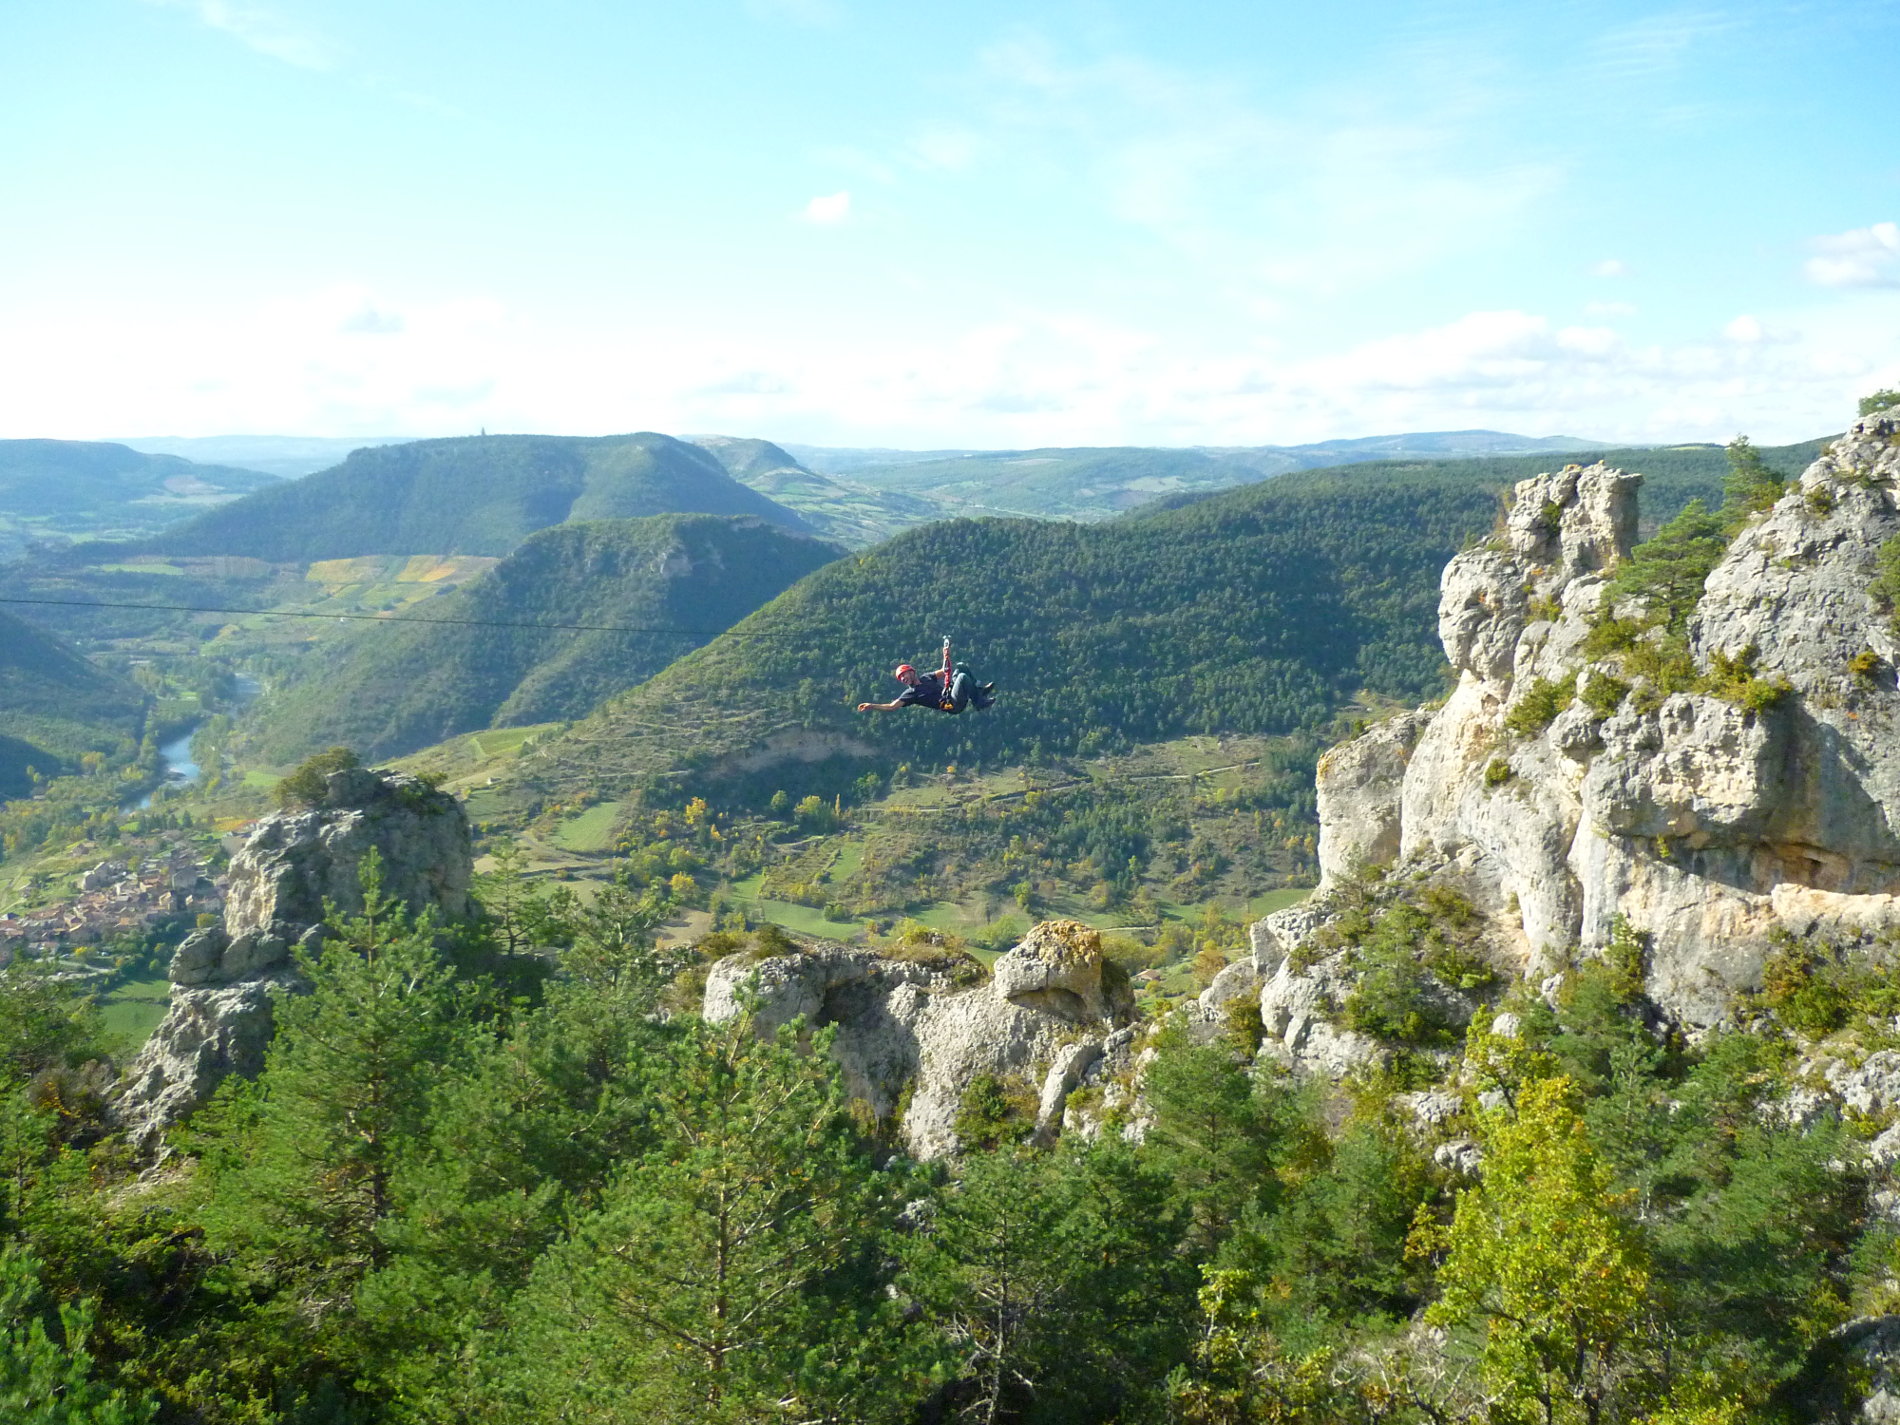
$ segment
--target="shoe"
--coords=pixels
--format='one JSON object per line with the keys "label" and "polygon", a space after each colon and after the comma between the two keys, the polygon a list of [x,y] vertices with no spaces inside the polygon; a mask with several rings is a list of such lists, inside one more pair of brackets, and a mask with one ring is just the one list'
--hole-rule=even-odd
{"label": "shoe", "polygon": [[987,697],[993,695],[995,687],[994,683],[986,683],[976,687],[975,691]]}
{"label": "shoe", "polygon": [[987,709],[993,705],[994,698],[979,693],[974,695],[971,700],[971,706],[978,710]]}

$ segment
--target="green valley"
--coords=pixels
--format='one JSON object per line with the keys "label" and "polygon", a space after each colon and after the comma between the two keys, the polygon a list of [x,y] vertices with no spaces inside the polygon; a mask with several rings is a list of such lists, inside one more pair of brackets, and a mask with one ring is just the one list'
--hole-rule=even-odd
{"label": "green valley", "polygon": [[474,729],[581,717],[608,695],[641,682],[842,552],[836,547],[752,518],[667,514],[629,520],[581,521],[540,531],[474,581],[408,615],[419,622],[362,625],[327,647],[321,659],[290,663],[284,686],[264,701],[240,733],[247,748],[268,763],[289,763],[321,747],[343,742],[374,758],[395,755]]}
{"label": "green valley", "polygon": [[252,469],[193,461],[169,454],[148,454],[115,443],[32,439],[0,440],[0,562],[17,557],[33,544],[56,545],[78,539],[126,539],[146,535],[251,492],[278,485],[278,477]]}

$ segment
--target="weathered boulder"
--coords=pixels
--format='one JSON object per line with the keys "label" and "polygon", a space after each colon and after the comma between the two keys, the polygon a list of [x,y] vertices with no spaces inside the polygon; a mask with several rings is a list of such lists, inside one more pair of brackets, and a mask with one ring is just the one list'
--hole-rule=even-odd
{"label": "weathered boulder", "polygon": [[1133,995],[1124,973],[1102,957],[1098,933],[1073,921],[1039,924],[976,985],[965,968],[933,959],[906,960],[838,946],[817,946],[800,953],[759,959],[743,954],[720,960],[710,970],[702,1008],[707,1020],[725,1021],[751,1006],[761,1031],[802,1019],[809,1028],[835,1026],[832,1048],[849,1091],[885,1120],[903,1107],[900,1131],[911,1152],[926,1160],[957,1151],[955,1120],[966,1089],[981,1075],[1011,1082],[1038,1098],[1037,1133],[1046,1138],[1058,1131],[1066,1097],[1100,1056],[1113,1032],[1133,1019]]}
{"label": "weathered boulder", "polygon": [[1100,932],[1075,920],[1039,922],[1017,946],[999,958],[991,970],[994,993],[1023,1007],[1042,1010],[1061,1018],[1084,1022],[1111,1019],[1132,1010],[1132,994],[1125,977],[1111,975],[1112,968],[1102,955]]}
{"label": "weathered boulder", "polygon": [[328,906],[347,916],[363,910],[361,869],[373,852],[381,863],[381,891],[416,915],[432,910],[449,919],[468,915],[472,856],[469,826],[457,801],[417,778],[356,768],[329,774],[322,797],[309,808],[261,818],[230,864],[223,923],[196,931],[177,948],[170,970],[171,1000],[166,1017],[132,1065],[115,1098],[115,1113],[141,1151],[156,1148],[164,1129],[204,1103],[227,1073],[257,1073],[271,1032],[271,996],[298,988],[293,951],[319,945]]}

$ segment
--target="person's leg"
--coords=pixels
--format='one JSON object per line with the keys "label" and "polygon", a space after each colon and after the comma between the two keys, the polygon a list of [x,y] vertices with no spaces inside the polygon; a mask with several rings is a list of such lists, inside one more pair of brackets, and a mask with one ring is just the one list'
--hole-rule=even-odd
{"label": "person's leg", "polygon": [[972,681],[967,671],[960,669],[954,673],[950,685],[947,701],[950,705],[944,711],[959,713],[969,704],[973,691]]}

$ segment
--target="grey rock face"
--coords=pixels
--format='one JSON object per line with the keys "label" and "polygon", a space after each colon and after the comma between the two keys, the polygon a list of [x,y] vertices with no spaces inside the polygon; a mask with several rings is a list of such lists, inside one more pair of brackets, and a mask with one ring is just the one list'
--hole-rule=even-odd
{"label": "grey rock face", "polygon": [[1401,793],[1405,769],[1415,745],[1432,718],[1430,712],[1420,711],[1389,719],[1355,740],[1331,749],[1318,762],[1317,783],[1321,788],[1318,854],[1322,888],[1366,865],[1386,865],[1399,855],[1401,840]]}
{"label": "grey rock face", "polygon": [[271,1032],[271,992],[296,989],[293,949],[313,950],[322,940],[326,901],[346,915],[362,911],[361,866],[373,850],[381,857],[382,891],[418,915],[431,909],[451,919],[468,915],[472,856],[468,821],[453,798],[412,777],[357,769],[330,774],[323,797],[313,808],[260,819],[231,863],[223,922],[192,933],[175,952],[169,975],[173,986],[168,1014],[131,1067],[118,1093],[114,1110],[138,1148],[152,1149],[165,1129],[204,1103],[226,1073],[257,1073]]}
{"label": "grey rock face", "polygon": [[[1817,1350],[1814,1365],[1822,1366],[1816,1398],[1800,1401],[1805,1408],[1801,1418],[1831,1425],[1900,1425],[1900,1316],[1860,1317],[1835,1329]],[[1854,1387],[1842,1391],[1837,1383],[1842,1377],[1860,1376]]]}
{"label": "grey rock face", "polygon": [[734,1017],[752,998],[760,1030],[771,1030],[801,1017],[810,1028],[837,1026],[832,1048],[849,1090],[885,1119],[909,1091],[900,1131],[912,1153],[927,1160],[956,1151],[955,1117],[969,1083],[985,1074],[1016,1081],[1039,1098],[1037,1132],[1046,1138],[1059,1130],[1065,1098],[1101,1057],[1114,1031],[1133,1019],[1133,994],[1124,977],[1101,957],[1099,933],[1075,922],[1045,922],[994,964],[990,980],[975,987],[959,986],[948,971],[840,946],[757,960],[741,954],[719,961],[709,972],[702,1013],[715,1023]]}
{"label": "grey rock face", "polygon": [[1299,1072],[1337,1080],[1362,1067],[1385,1062],[1389,1054],[1379,1042],[1335,1023],[1352,984],[1342,955],[1334,954],[1303,970],[1296,969],[1294,959],[1283,960],[1261,991],[1261,1014],[1265,1037],[1261,1053]]}
{"label": "grey rock face", "polygon": [[[1512,730],[1506,719],[1541,680],[1584,688],[1613,673],[1581,653],[1610,568],[1632,547],[1639,477],[1593,465],[1521,482],[1501,536],[1452,560],[1441,583],[1440,636],[1459,684],[1428,722],[1416,714],[1326,754],[1318,787],[1326,885],[1358,861],[1388,860],[1395,827],[1399,866],[1454,880],[1512,944],[1525,974],[1539,979],[1571,952],[1605,945],[1620,918],[1654,938],[1648,991],[1665,1010],[1694,1025],[1719,1021],[1737,990],[1756,987],[1773,931],[1824,932],[1851,940],[1900,924],[1900,640],[1869,592],[1882,543],[1900,534],[1900,416],[1865,417],[1769,511],[1741,533],[1710,577],[1689,629],[1691,653],[1705,675],[1725,659],[1789,690],[1780,700],[1752,709],[1702,693],[1676,694],[1649,705],[1633,696],[1608,718],[1578,699],[1540,731]],[[1321,909],[1308,905],[1303,926],[1275,916],[1255,931],[1255,960],[1267,973],[1308,934]],[[1290,985],[1276,991],[1297,1019]]]}

